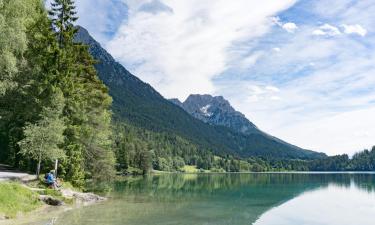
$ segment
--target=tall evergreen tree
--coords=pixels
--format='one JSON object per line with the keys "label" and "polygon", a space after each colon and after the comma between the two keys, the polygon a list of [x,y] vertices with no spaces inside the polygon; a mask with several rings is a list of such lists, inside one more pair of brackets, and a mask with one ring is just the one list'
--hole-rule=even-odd
{"label": "tall evergreen tree", "polygon": [[48,12],[51,17],[52,23],[54,27],[57,32],[58,42],[60,47],[62,48],[68,44],[71,44],[72,39],[76,31],[74,28],[74,23],[78,18],[76,14],[74,2],[73,0],[56,0],[51,3],[51,10]]}
{"label": "tall evergreen tree", "polygon": [[49,13],[59,46],[58,50],[55,55],[58,78],[55,84],[61,88],[64,94],[65,100],[64,116],[67,118],[64,144],[67,157],[63,162],[63,175],[74,184],[78,186],[82,185],[85,176],[99,180],[111,177],[113,170],[114,161],[113,154],[111,149],[112,143],[110,138],[111,134],[111,114],[109,110],[111,103],[111,99],[105,86],[98,78],[95,70],[93,66],[95,62],[89,53],[87,46],[74,42],[74,36],[77,31],[73,24],[77,19],[73,0],[56,0],[51,3],[51,9]]}

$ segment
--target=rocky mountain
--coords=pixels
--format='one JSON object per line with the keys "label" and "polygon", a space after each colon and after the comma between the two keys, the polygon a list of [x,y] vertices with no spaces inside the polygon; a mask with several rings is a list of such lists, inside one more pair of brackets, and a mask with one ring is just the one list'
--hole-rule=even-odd
{"label": "rocky mountain", "polygon": [[190,114],[196,118],[206,123],[224,126],[232,129],[238,132],[245,134],[260,133],[259,129],[251,122],[240,112],[236,111],[230,104],[228,101],[221,96],[202,95],[196,94],[192,94],[182,103],[178,100],[174,99],[170,101],[181,107]]}
{"label": "rocky mountain", "polygon": [[[112,56],[95,41],[84,28],[80,27],[75,40],[88,45],[91,54],[98,62],[95,67],[101,80],[106,84],[113,99],[112,109],[115,122],[120,121],[125,122],[137,127],[157,132],[164,132],[179,136],[195,144],[200,147],[202,151],[206,150],[210,150],[219,155],[225,155],[229,154],[238,157],[243,158],[251,156],[258,156],[274,158],[290,158],[311,159],[325,157],[325,154],[299,148],[295,146],[276,141],[274,139],[259,133],[240,133],[233,129],[223,126],[226,122],[222,121],[223,125],[216,125],[213,123],[206,123],[192,116],[178,105],[177,101],[171,102],[163,97],[154,89],[149,84],[145,83],[125,69],[122,65],[115,61]],[[253,126],[248,126],[240,129],[249,129]],[[211,109],[207,108],[207,113],[211,113]]]}
{"label": "rocky mountain", "polygon": [[206,123],[213,125],[223,126],[231,129],[237,132],[247,135],[257,135],[266,138],[283,145],[286,145],[292,148],[299,148],[282,140],[268,134],[262,131],[254,124],[245,117],[245,115],[240,112],[235,110],[226,99],[221,96],[213,96],[206,94],[202,95],[198,94],[191,94],[183,103],[177,99],[170,99],[171,102],[182,108],[191,115],[196,118]]}

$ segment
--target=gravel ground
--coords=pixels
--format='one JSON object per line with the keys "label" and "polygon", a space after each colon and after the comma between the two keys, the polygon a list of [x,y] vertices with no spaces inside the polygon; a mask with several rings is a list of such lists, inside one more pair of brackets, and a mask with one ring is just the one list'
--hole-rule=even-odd
{"label": "gravel ground", "polygon": [[0,171],[0,181],[1,181],[15,180],[26,181],[30,180],[35,179],[35,175],[31,175],[26,173],[15,172],[11,172],[7,171],[6,172]]}

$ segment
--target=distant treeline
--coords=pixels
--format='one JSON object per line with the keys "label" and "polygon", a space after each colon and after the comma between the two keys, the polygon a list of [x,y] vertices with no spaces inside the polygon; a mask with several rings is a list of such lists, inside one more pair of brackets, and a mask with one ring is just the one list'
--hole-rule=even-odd
{"label": "distant treeline", "polygon": [[254,172],[275,171],[375,171],[375,146],[371,151],[365,150],[356,154],[350,159],[347,154],[312,160],[291,160],[272,158],[253,157],[244,159],[236,158],[230,155],[223,155],[219,156],[215,155],[208,149],[201,150],[196,146],[188,141],[178,136],[173,136],[168,133],[158,133],[119,122],[116,126],[115,145],[115,153],[117,160],[117,169],[121,171],[125,171],[129,172],[135,169],[140,173],[144,173],[151,169],[165,171],[179,171],[184,172],[184,165],[195,165],[198,169],[209,170],[215,172],[243,172],[250,171]]}
{"label": "distant treeline", "polygon": [[276,169],[280,169],[300,171],[375,171],[375,146],[370,150],[364,150],[353,155],[352,159],[346,154],[333,156],[309,161],[299,160],[268,160],[269,164]]}

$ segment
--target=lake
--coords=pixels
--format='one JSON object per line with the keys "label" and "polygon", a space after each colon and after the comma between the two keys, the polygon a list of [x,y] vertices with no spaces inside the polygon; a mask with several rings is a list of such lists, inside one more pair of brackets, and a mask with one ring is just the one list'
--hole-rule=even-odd
{"label": "lake", "polygon": [[106,202],[61,213],[55,218],[44,218],[39,221],[25,224],[42,225],[49,224],[66,225],[225,225],[244,225],[248,224],[261,225],[351,225],[356,224],[367,225],[373,225],[375,220],[375,175],[370,173],[358,174],[338,173],[334,174],[324,173],[251,173],[247,174],[167,174],[157,175],[114,183],[109,194],[110,199]]}

